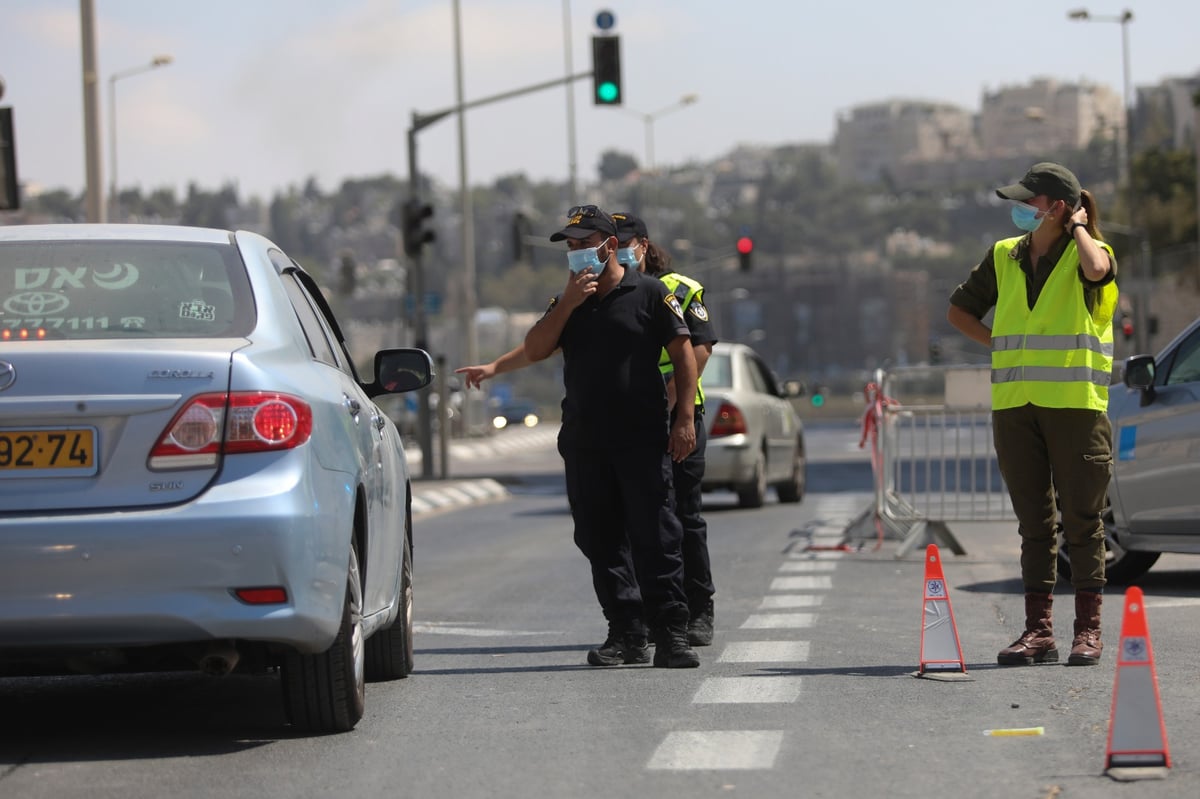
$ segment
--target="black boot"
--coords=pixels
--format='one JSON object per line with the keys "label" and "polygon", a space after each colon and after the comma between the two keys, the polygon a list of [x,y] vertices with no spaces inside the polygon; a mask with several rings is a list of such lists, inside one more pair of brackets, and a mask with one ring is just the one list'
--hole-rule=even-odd
{"label": "black boot", "polygon": [[704,603],[692,609],[688,626],[688,643],[693,646],[708,646],[712,644],[714,632],[714,609],[713,602],[710,598]]}
{"label": "black boot", "polygon": [[614,622],[610,621],[608,636],[603,644],[587,653],[587,662],[594,666],[616,666],[624,664],[643,664],[649,662],[649,655],[647,637],[644,625],[640,623]]}
{"label": "black boot", "polygon": [[676,622],[664,627],[656,628],[654,635],[656,641],[653,666],[663,668],[691,668],[698,667],[700,663],[698,655],[688,645],[688,628],[686,623]]}

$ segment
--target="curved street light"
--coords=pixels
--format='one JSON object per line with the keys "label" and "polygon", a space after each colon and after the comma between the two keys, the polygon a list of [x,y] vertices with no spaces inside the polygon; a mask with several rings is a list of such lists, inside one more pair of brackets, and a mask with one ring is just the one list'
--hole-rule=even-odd
{"label": "curved street light", "polygon": [[111,221],[118,221],[119,205],[117,166],[116,82],[120,79],[152,70],[173,63],[173,56],[166,54],[161,54],[156,56],[148,63],[116,72],[109,77],[109,132],[110,154],[110,196],[111,212],[108,216]]}
{"label": "curved street light", "polygon": [[681,109],[698,101],[699,97],[697,93],[689,93],[684,95],[676,102],[652,112],[647,113],[629,109],[623,109],[643,120],[645,127],[646,157],[646,170],[651,174],[654,170],[654,149],[653,126],[657,118],[671,112]]}
{"label": "curved street light", "polygon": [[[1129,49],[1128,25],[1134,18],[1132,11],[1126,8],[1119,14],[1097,15],[1091,14],[1085,7],[1069,11],[1067,15],[1070,20],[1084,22],[1108,22],[1121,24],[1122,40],[1123,89],[1123,103],[1125,114],[1125,127],[1118,165],[1119,179],[1127,182],[1132,202],[1132,163],[1131,144],[1133,111],[1130,104],[1132,94]],[[1130,214],[1134,210],[1131,201]]]}

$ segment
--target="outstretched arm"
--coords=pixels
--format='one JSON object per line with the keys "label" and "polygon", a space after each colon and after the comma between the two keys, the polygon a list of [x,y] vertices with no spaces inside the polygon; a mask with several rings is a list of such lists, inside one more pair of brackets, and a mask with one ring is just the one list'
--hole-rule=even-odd
{"label": "outstretched arm", "polygon": [[487,364],[467,366],[461,367],[455,370],[455,374],[463,374],[467,387],[472,388],[480,388],[482,382],[495,376],[517,370],[529,366],[532,362],[526,357],[524,342],[512,350],[500,356],[495,360]]}

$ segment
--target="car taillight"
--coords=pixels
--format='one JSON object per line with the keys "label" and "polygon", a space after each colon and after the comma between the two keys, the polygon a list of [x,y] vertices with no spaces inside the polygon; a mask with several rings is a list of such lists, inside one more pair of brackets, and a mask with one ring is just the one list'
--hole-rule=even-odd
{"label": "car taillight", "polygon": [[738,407],[728,402],[723,402],[717,410],[709,436],[714,437],[742,434],[748,432],[744,416]]}
{"label": "car taillight", "polygon": [[256,452],[295,448],[309,440],[312,430],[311,406],[298,398],[282,394],[263,392],[237,392],[230,394],[219,393],[200,395],[191,399],[172,420],[150,454],[149,465],[152,469],[194,468],[214,465],[221,454]]}

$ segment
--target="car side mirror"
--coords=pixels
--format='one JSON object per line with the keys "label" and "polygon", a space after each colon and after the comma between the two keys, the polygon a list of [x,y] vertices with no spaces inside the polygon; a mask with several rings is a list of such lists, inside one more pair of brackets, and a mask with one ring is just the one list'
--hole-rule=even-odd
{"label": "car side mirror", "polygon": [[788,380],[783,382],[783,396],[786,398],[795,398],[804,396],[806,392],[805,384],[797,380]]}
{"label": "car side mirror", "polygon": [[1127,359],[1124,371],[1123,381],[1126,386],[1141,391],[1141,405],[1145,406],[1151,403],[1155,397],[1154,381],[1155,377],[1155,364],[1153,356],[1147,355],[1137,355]]}
{"label": "car side mirror", "polygon": [[423,350],[414,348],[399,348],[378,351],[375,356],[374,363],[375,382],[365,387],[370,397],[391,393],[403,393],[419,389],[429,385],[434,376],[433,364],[429,354]]}

